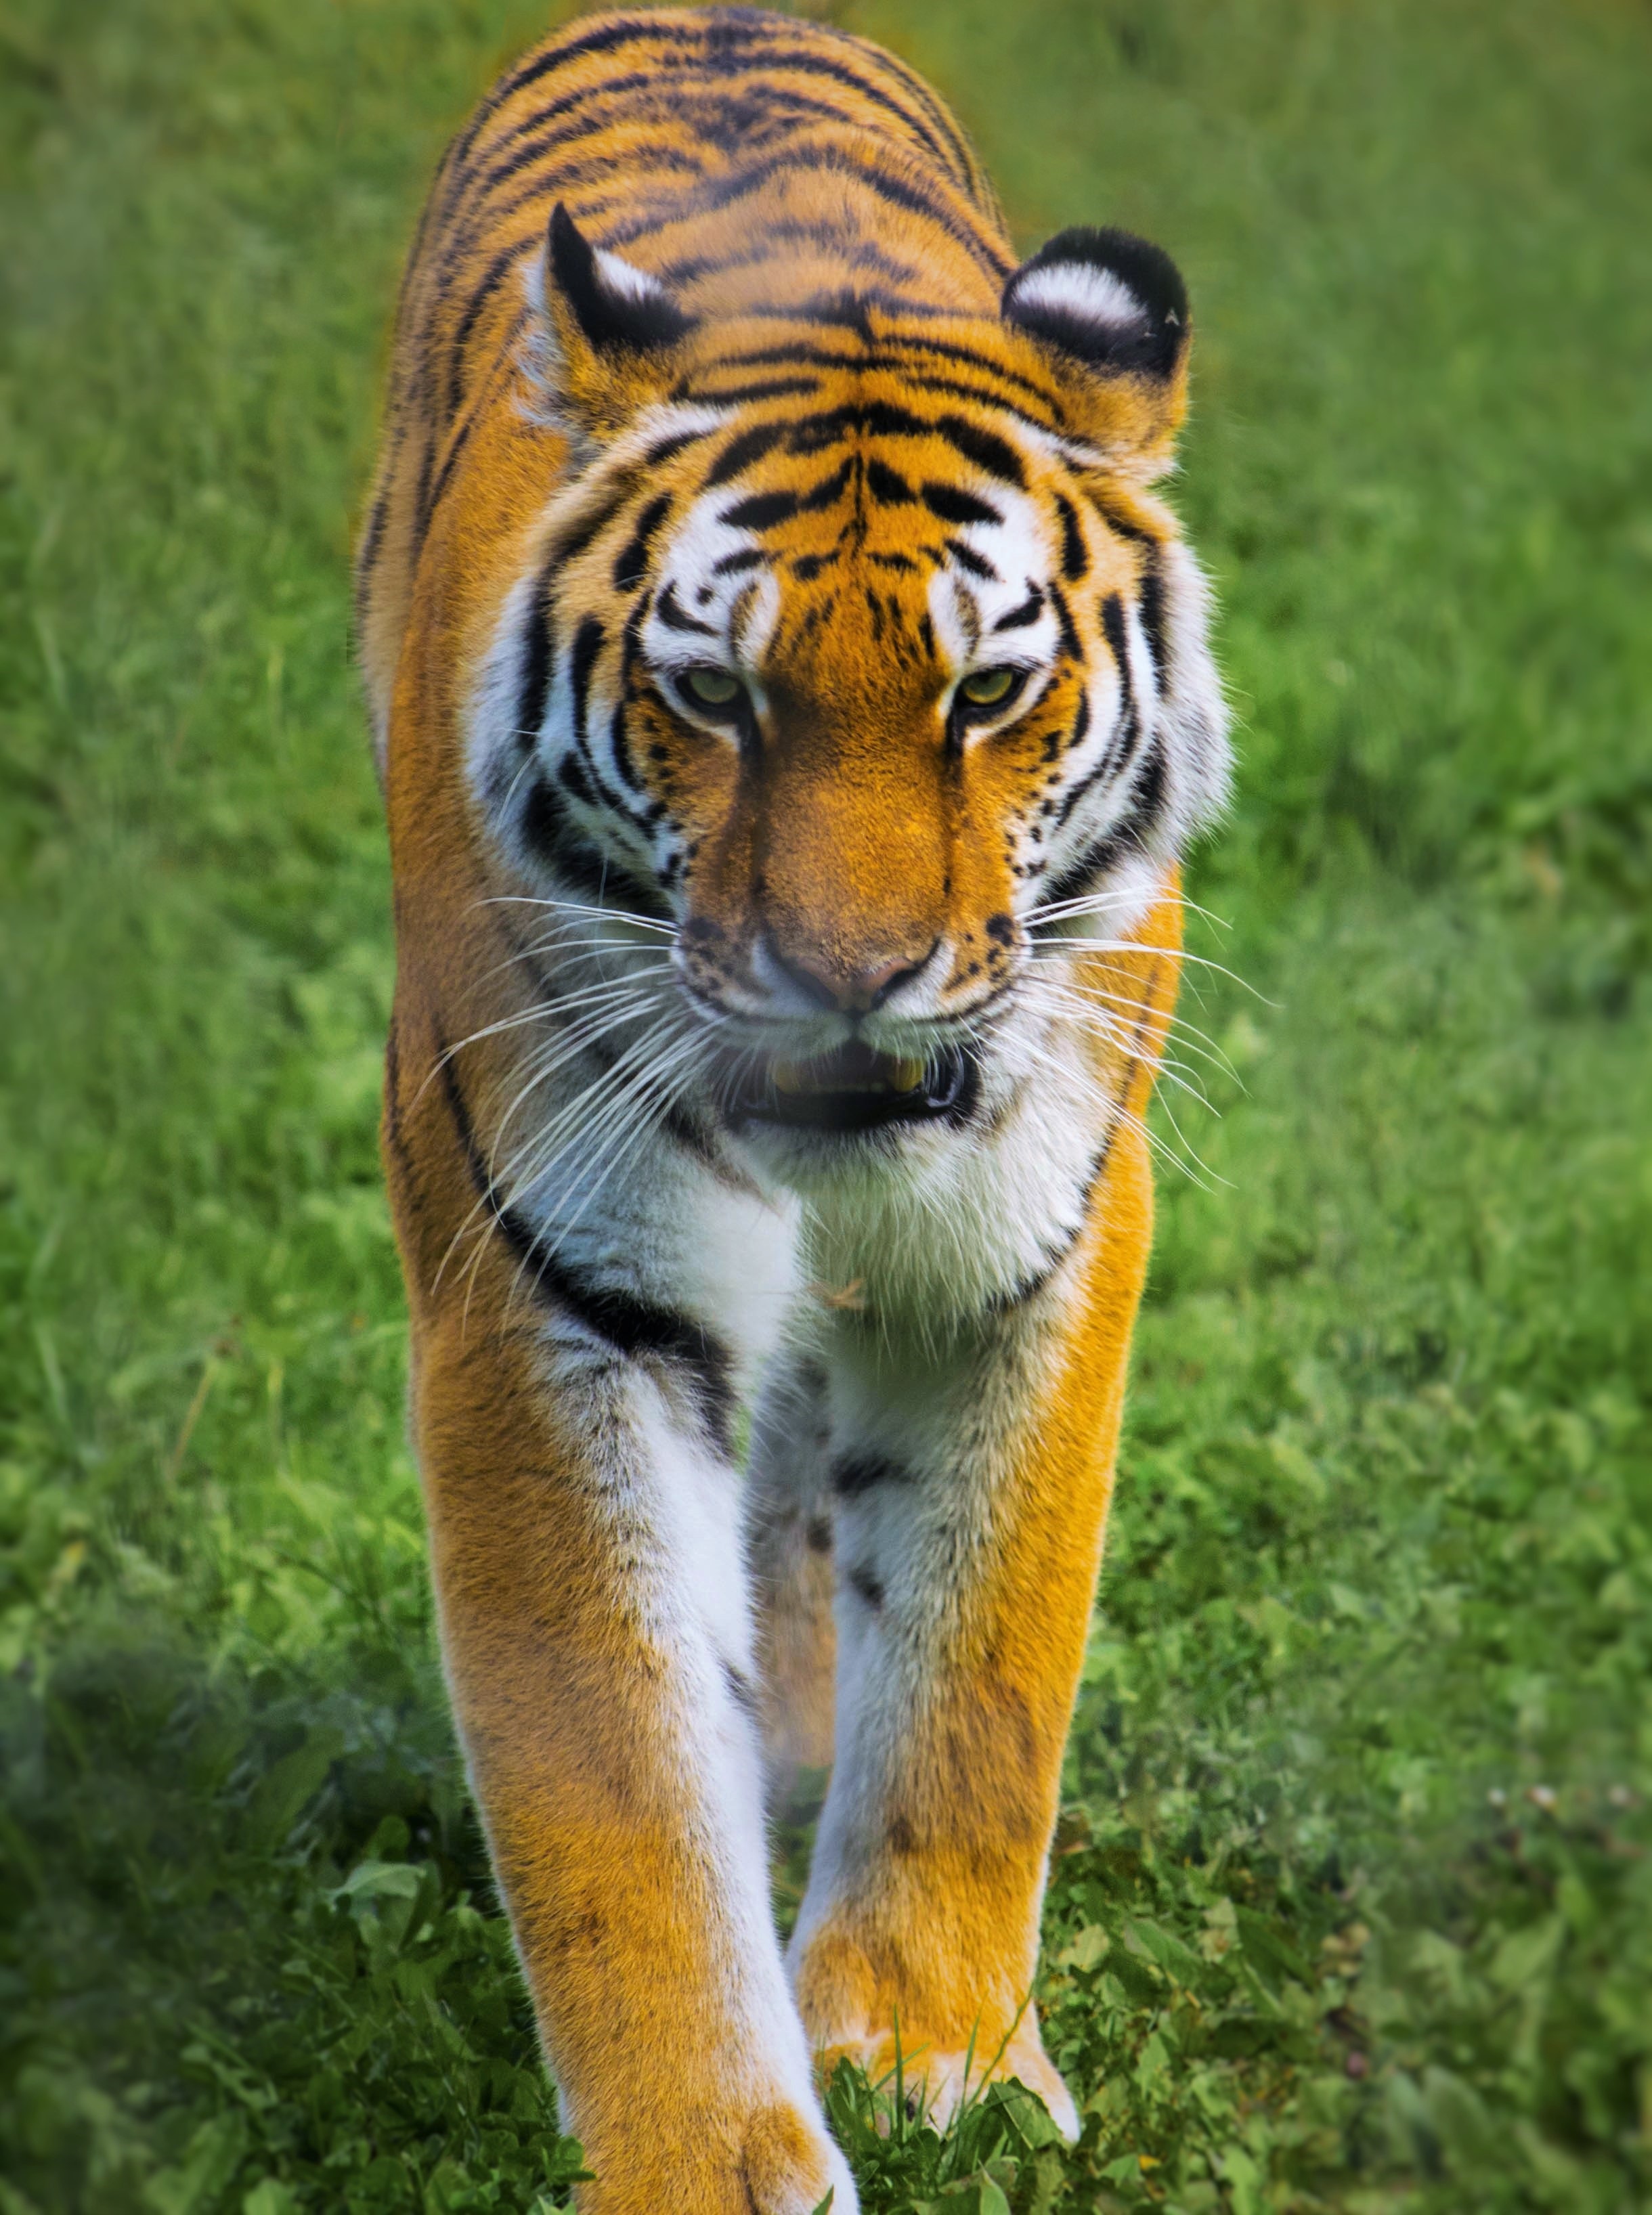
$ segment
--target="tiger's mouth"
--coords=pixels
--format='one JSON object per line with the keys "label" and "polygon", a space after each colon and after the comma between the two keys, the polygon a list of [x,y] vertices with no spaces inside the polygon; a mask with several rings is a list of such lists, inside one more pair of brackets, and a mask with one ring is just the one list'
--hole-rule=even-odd
{"label": "tiger's mouth", "polygon": [[978,1076],[973,1054],[964,1046],[940,1047],[924,1058],[893,1056],[852,1040],[826,1056],[806,1060],[773,1059],[744,1080],[730,1107],[730,1120],[829,1132],[856,1132],[955,1115],[966,1110]]}

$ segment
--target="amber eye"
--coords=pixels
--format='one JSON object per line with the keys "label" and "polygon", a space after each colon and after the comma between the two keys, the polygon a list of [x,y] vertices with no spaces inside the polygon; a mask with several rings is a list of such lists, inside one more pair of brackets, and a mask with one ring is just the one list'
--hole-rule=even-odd
{"label": "amber eye", "polygon": [[957,689],[959,697],[973,708],[992,709],[1005,705],[1020,689],[1024,681],[1025,672],[1010,666],[1000,666],[974,672],[961,679]]}
{"label": "amber eye", "polygon": [[690,701],[709,710],[726,712],[741,698],[743,689],[739,680],[727,672],[710,666],[699,666],[680,672],[677,682]]}

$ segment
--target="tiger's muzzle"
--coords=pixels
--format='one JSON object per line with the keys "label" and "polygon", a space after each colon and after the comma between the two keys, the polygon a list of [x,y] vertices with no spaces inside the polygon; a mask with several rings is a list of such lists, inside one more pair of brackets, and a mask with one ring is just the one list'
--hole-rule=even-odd
{"label": "tiger's muzzle", "polygon": [[804,1060],[772,1059],[742,1078],[727,1108],[732,1128],[766,1125],[795,1131],[844,1134],[967,1116],[980,1079],[978,1059],[972,1046],[961,1043],[936,1048],[922,1058],[884,1053],[858,1038],[823,1056]]}

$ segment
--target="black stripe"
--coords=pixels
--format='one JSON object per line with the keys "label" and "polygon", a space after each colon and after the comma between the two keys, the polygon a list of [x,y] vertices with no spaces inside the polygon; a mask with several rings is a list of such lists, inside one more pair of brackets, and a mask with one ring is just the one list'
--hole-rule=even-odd
{"label": "black stripe", "polygon": [[1098,835],[1044,890],[1043,899],[1050,906],[1087,893],[1101,876],[1112,869],[1133,843],[1127,833],[1115,830]]}
{"label": "black stripe", "polygon": [[892,297],[881,286],[846,283],[799,302],[787,304],[771,313],[820,328],[844,328],[852,331],[866,348],[874,343],[869,316],[873,307],[886,303]]}
{"label": "black stripe", "polygon": [[[1139,735],[1139,726],[1126,673],[1123,710],[1112,739],[1091,768],[1064,795],[1057,817],[1057,829],[1063,828],[1083,800],[1098,782],[1119,775],[1127,764]],[[1121,834],[1119,825],[1108,836],[1115,838]]]}
{"label": "black stripe", "polygon": [[454,472],[478,420],[482,418],[498,385],[501,366],[505,374],[510,373],[510,352],[526,320],[526,310],[518,311],[496,356],[494,373],[487,379],[463,422],[451,434],[446,451],[427,500],[423,527],[427,531],[440,505]]}
{"label": "black stripe", "polygon": [[679,634],[688,634],[715,638],[720,635],[715,628],[688,614],[676,598],[675,583],[669,583],[655,602],[655,611],[661,623],[667,628]]}
{"label": "black stripe", "polygon": [[995,567],[961,540],[949,537],[946,542],[946,549],[961,566],[984,581],[1003,581]]}
{"label": "black stripe", "polygon": [[858,1563],[845,1572],[845,1580],[850,1587],[867,1606],[875,1611],[882,1608],[886,1598],[883,1585],[870,1568]]}
{"label": "black stripe", "polygon": [[[483,198],[496,181],[519,166],[513,156],[501,163],[505,149],[544,130],[548,133],[544,147],[548,151],[562,140],[562,134],[549,132],[549,126],[565,115],[578,114],[582,122],[566,135],[568,142],[611,128],[617,119],[606,112],[607,104],[631,92],[655,88],[659,80],[654,72],[635,71],[611,78],[599,87],[586,87],[562,95],[515,121],[491,142],[487,152],[494,166],[469,172],[462,188],[464,194]],[[591,114],[602,102],[603,113]]]}
{"label": "black stripe", "polygon": [[[947,340],[923,332],[902,331],[890,335],[890,343],[901,348],[938,356],[962,366],[980,370],[994,379],[1027,393],[1057,414],[1058,420],[1065,420],[1057,396],[1034,379],[960,341]],[[867,366],[901,366],[879,358]],[[992,404],[1008,404],[996,400]]]}
{"label": "black stripe", "polygon": [[1165,641],[1165,603],[1162,568],[1157,547],[1144,551],[1138,594],[1138,612],[1154,666],[1156,679],[1162,692],[1164,689],[1168,663]]}
{"label": "black stripe", "polygon": [[[742,385],[722,386],[704,383],[700,377],[685,380],[675,396],[680,399],[698,398],[721,404],[744,404],[782,396],[819,394],[819,379],[793,377],[757,381]],[[718,364],[704,374],[709,375],[726,370],[730,365]]]}
{"label": "black stripe", "polygon": [[678,432],[658,441],[648,450],[643,458],[643,466],[648,469],[656,469],[689,446],[713,435],[712,430],[708,427]]}
{"label": "black stripe", "polygon": [[515,736],[525,750],[536,741],[546,712],[555,647],[550,598],[555,557],[543,568],[531,600],[526,635],[526,647],[517,703]]}
{"label": "black stripe", "polygon": [[832,475],[817,484],[811,491],[800,496],[798,501],[798,513],[816,512],[830,507],[841,497],[850,478],[852,463],[846,458]]}
{"label": "black stripe", "polygon": [[610,497],[574,520],[563,535],[556,540],[549,551],[546,565],[547,578],[554,570],[568,566],[579,558],[617,516],[635,490],[634,476],[629,472],[616,485],[609,488]]}
{"label": "black stripe", "polygon": [[703,482],[703,489],[708,491],[730,480],[767,454],[784,439],[789,426],[783,422],[766,422],[748,427],[732,439],[713,463]]}
{"label": "black stripe", "polygon": [[1113,592],[1104,596],[1100,605],[1100,616],[1106,641],[1118,666],[1127,699],[1131,690],[1125,613],[1121,598],[1118,592]]}
{"label": "black stripe", "polygon": [[513,242],[495,254],[467,303],[448,349],[444,395],[444,419],[450,422],[459,404],[464,355],[479,320],[515,263],[538,244],[537,240]]}
{"label": "black stripe", "polygon": [[[760,398],[773,393],[819,390],[818,385],[801,379],[730,388],[718,387],[707,380],[743,366],[790,361],[828,372],[844,369],[863,373],[882,369],[900,376],[908,390],[939,393],[1006,415],[1046,435],[1059,435],[1066,420],[1051,402],[1045,414],[1033,414],[998,390],[918,369],[899,354],[849,354],[800,341],[785,345],[752,350],[714,364],[684,383],[678,396],[719,399],[744,393]],[[857,297],[863,304],[880,304],[893,313],[941,315],[958,312],[940,304],[862,292]],[[752,308],[751,316],[780,321],[802,319],[804,310]],[[838,327],[844,319],[824,312],[808,316],[820,328]],[[897,341],[904,347],[917,344],[903,332]]]}
{"label": "black stripe", "polygon": [[724,525],[761,531],[791,518],[798,509],[797,495],[789,490],[752,495],[723,512],[719,518]]}
{"label": "black stripe", "polygon": [[[918,73],[887,51],[878,51],[877,60],[916,99],[945,138],[954,157],[957,175],[972,196],[989,181],[985,178],[971,147],[948,108],[927,82]],[[847,34],[853,44],[862,44],[851,34]]]}
{"label": "black stripe", "polygon": [[874,164],[855,162],[839,147],[814,144],[753,165],[685,196],[664,225],[655,211],[636,216],[613,228],[605,242],[617,249],[659,228],[676,228],[759,193],[776,178],[789,172],[844,175],[887,203],[924,217],[996,275],[1007,276],[1010,264],[984,230],[961,222],[957,214],[906,180],[883,172]]}
{"label": "black stripe", "polygon": [[1087,690],[1081,690],[1072,727],[1066,739],[1065,751],[1071,752],[1076,752],[1084,743],[1088,735],[1092,713],[1090,698]]}
{"label": "black stripe", "polygon": [[788,451],[795,454],[818,452],[851,436],[924,438],[932,434],[933,425],[926,419],[885,401],[846,403],[800,418],[790,426]]}
{"label": "black stripe", "polygon": [[[1085,849],[1046,893],[1046,899],[1052,904],[1084,891],[1100,873],[1115,865],[1127,849],[1143,851],[1165,803],[1166,762],[1157,734],[1144,752],[1125,815]],[[1122,727],[1125,741],[1122,750],[1115,747],[1066,795],[1059,814],[1058,825],[1064,824],[1088,790],[1103,776],[1120,774],[1127,764],[1139,734],[1139,726],[1133,709]]]}
{"label": "black stripe", "polygon": [[840,1498],[855,1498],[883,1485],[911,1482],[910,1473],[886,1457],[868,1451],[846,1456],[837,1462],[832,1472],[832,1487]]}
{"label": "black stripe", "polygon": [[456,144],[453,159],[461,164],[468,156],[483,127],[499,110],[528,86],[587,54],[608,52],[649,38],[679,46],[704,45],[703,33],[694,28],[634,17],[620,19],[596,30],[545,49],[507,76],[488,95]]}
{"label": "black stripe", "polygon": [[600,618],[588,614],[580,623],[573,647],[570,665],[574,731],[577,741],[584,746],[589,688],[594,665],[605,642],[606,632]]}
{"label": "black stripe", "polygon": [[1019,454],[1006,440],[968,420],[951,414],[942,417],[935,427],[937,434],[946,439],[985,472],[1024,490],[1026,482],[1024,469]]}
{"label": "black stripe", "polygon": [[849,353],[797,339],[788,342],[728,353],[708,367],[707,374],[751,369],[792,365],[810,367],[825,371],[894,365],[869,361],[857,353]]}
{"label": "black stripe", "polygon": [[359,631],[364,621],[374,572],[380,555],[390,503],[390,488],[388,484],[378,491],[373,500],[357,558],[354,581],[354,617]]}
{"label": "black stripe", "polygon": [[1128,642],[1123,601],[1117,593],[1108,593],[1101,603],[1100,615],[1107,642],[1117,666],[1121,690],[1121,707],[1115,739],[1099,767],[1109,772],[1121,770],[1128,763],[1139,734],[1139,722],[1127,649]]}
{"label": "black stripe", "polygon": [[477,408],[450,437],[446,452],[433,484],[428,485],[424,491],[421,536],[427,531],[467,445],[482,403],[479,402]]}
{"label": "black stripe", "polygon": [[920,494],[924,505],[940,519],[953,525],[984,524],[998,525],[1004,519],[999,511],[971,494],[954,486],[930,481],[923,485]]}
{"label": "black stripe", "polygon": [[[514,122],[491,142],[489,152],[496,157],[515,141],[539,131],[563,115],[602,103],[605,109],[628,93],[639,90],[656,94],[655,99],[634,105],[631,118],[672,124],[725,153],[751,149],[758,127],[777,132],[795,129],[801,117],[841,125],[852,120],[841,103],[814,97],[792,86],[762,81],[756,64],[746,64],[737,78],[728,70],[685,58],[672,68],[668,86],[659,70],[631,71],[562,96]],[[611,128],[617,119],[605,112],[583,132],[569,132],[568,139]],[[482,187],[496,174],[486,171]],[[973,180],[961,180],[969,189]]]}
{"label": "black stripe", "polygon": [[1144,753],[1133,795],[1129,826],[1130,836],[1139,845],[1145,846],[1165,805],[1166,762],[1159,739],[1156,733]]}
{"label": "black stripe", "polygon": [[1092,488],[1085,487],[1085,495],[1092,507],[1114,532],[1131,542],[1155,549],[1159,542],[1151,531],[1126,517],[1102,494]]}
{"label": "black stripe", "polygon": [[957,379],[907,367],[900,371],[904,382],[909,390],[932,392],[963,399],[973,404],[1008,415],[1047,435],[1059,434],[1062,426],[1033,414],[998,393]]}
{"label": "black stripe", "polygon": [[[772,18],[764,21],[754,14],[749,27],[723,10],[709,25],[712,51],[703,58],[679,59],[672,69],[669,95],[671,120],[687,131],[696,132],[696,97],[781,100],[827,120],[851,126],[857,120],[845,107],[812,101],[788,87],[762,81],[772,72],[788,72],[827,78],[897,118],[929,150],[954,181],[972,191],[974,181],[951,146],[941,143],[923,120],[879,86],[843,64],[815,52],[769,45],[781,26]],[[658,71],[632,73],[567,97],[512,128],[495,143],[495,150],[566,108],[573,99],[603,100],[619,91],[660,86]],[[744,54],[733,51],[737,42],[750,42]],[[534,79],[525,74],[517,91]]]}
{"label": "black stripe", "polygon": [[935,438],[952,445],[961,457],[986,472],[1018,487],[1024,486],[1024,474],[1018,457],[1007,442],[953,414],[930,419],[887,402],[874,401],[845,404],[797,420],[789,435],[789,451],[797,453],[818,451],[851,434],[881,437]]}
{"label": "black stripe", "polygon": [[687,1366],[702,1420],[719,1448],[728,1451],[734,1402],[729,1353],[705,1328],[683,1314],[639,1298],[623,1288],[597,1283],[559,1258],[516,1211],[502,1204],[482,1154],[450,1052],[439,1039],[439,1063],[446,1101],[460,1140],[472,1187],[520,1267],[531,1273],[536,1292],[550,1298],[622,1357],[632,1359],[653,1354]]}
{"label": "black stripe", "polygon": [[1030,625],[1041,611],[1045,603],[1045,594],[1037,586],[1034,585],[1026,601],[998,619],[992,626],[995,634]]}
{"label": "black stripe", "polygon": [[[942,144],[924,122],[910,113],[901,103],[859,73],[820,54],[795,49],[777,51],[765,46],[759,59],[744,64],[749,71],[789,71],[826,78],[844,87],[897,118],[929,149],[945,170],[956,173],[951,150]],[[856,120],[845,112],[842,120],[848,125]]]}
{"label": "black stripe", "polygon": [[550,778],[537,777],[524,799],[519,831],[527,847],[573,887],[599,900],[605,893],[609,873],[605,859],[580,836],[569,819],[564,802]]}
{"label": "black stripe", "polygon": [[[630,791],[647,800],[648,795],[636,765],[629,741],[628,715],[642,617],[646,610],[646,602],[635,603],[624,623],[617,687],[617,699],[610,724],[610,750],[617,773]],[[653,825],[665,812],[663,803],[653,800],[645,811],[645,821]]]}
{"label": "black stripe", "polygon": [[[629,739],[626,701],[623,697],[614,709],[610,726],[610,752],[618,775],[633,793],[646,800],[648,795],[632,758]],[[650,802],[644,813],[645,823],[657,822],[662,811],[659,802]]]}
{"label": "black stripe", "polygon": [[[810,365],[829,370],[852,367],[867,371],[886,370],[915,379],[919,374],[906,357],[912,353],[931,353],[984,371],[994,378],[1024,390],[1059,416],[1056,397],[1032,381],[957,342],[943,340],[924,332],[905,329],[885,334],[888,352],[865,355],[848,353],[797,341],[727,355],[720,367],[761,367],[789,365]],[[1003,396],[977,387],[947,384],[945,389],[959,390],[989,405],[1020,414]],[[900,302],[899,312],[918,314],[927,304]]]}
{"label": "black stripe", "polygon": [[574,798],[593,808],[599,805],[598,790],[580,752],[572,752],[563,757],[556,766],[556,777],[562,787]]}
{"label": "black stripe", "polygon": [[[1128,704],[1114,740],[1086,773],[1064,795],[1056,819],[1057,830],[1065,826],[1077,808],[1098,782],[1112,777],[1127,766],[1139,733],[1133,707]],[[1115,843],[1125,834],[1122,825],[1106,835]]]}
{"label": "black stripe", "polygon": [[885,505],[912,504],[917,497],[906,480],[875,456],[868,460],[865,474],[867,490],[875,500]]}
{"label": "black stripe", "polygon": [[1061,568],[1064,579],[1070,583],[1079,581],[1088,571],[1089,559],[1076,509],[1063,494],[1055,492],[1054,501],[1062,530]]}
{"label": "black stripe", "polygon": [[894,258],[845,224],[777,220],[739,253],[688,255],[664,265],[655,273],[660,282],[675,290],[713,275],[725,276],[736,270],[769,267],[777,261],[795,259],[796,248],[806,248],[825,258],[845,259],[858,279],[871,273],[901,286],[917,284],[920,273],[914,265]]}
{"label": "black stripe", "polygon": [[[519,145],[513,153],[496,162],[465,187],[471,221],[494,192],[525,171],[585,140],[595,138],[628,121],[636,121],[637,112],[591,114],[588,105],[598,95],[570,95],[573,105],[583,105],[580,120]],[[628,177],[635,178],[647,170],[667,169],[699,177],[705,174],[706,163],[703,155],[657,144],[649,147],[628,149],[625,159]],[[547,199],[559,184],[599,178],[609,156],[599,156],[595,165],[574,160],[560,163],[554,175],[539,181]],[[514,128],[496,142],[500,149],[509,144],[522,133]],[[604,88],[600,98],[609,100],[626,80]]]}
{"label": "black stripe", "polygon": [[598,150],[585,158],[566,159],[520,183],[518,191],[491,205],[480,200],[466,207],[446,235],[437,267],[445,291],[487,238],[497,236],[513,218],[528,211],[535,229],[517,242],[519,251],[536,248],[540,242],[539,221],[556,199],[563,199],[581,234],[601,243],[604,217],[617,206],[629,212],[640,204],[648,184],[665,191],[686,175],[698,183],[703,176],[703,164],[671,150],[659,146],[634,150],[626,158],[624,193],[617,199],[596,189],[614,185],[617,173],[612,157]]}
{"label": "black stripe", "polygon": [[[623,861],[615,861],[598,848],[569,813],[558,784],[549,776],[537,776],[524,795],[518,828],[525,847],[571,887],[601,905],[616,880],[623,884],[638,911],[662,923],[674,921],[672,911],[653,877],[642,875]],[[639,825],[657,819],[658,803],[652,804],[641,821],[626,801],[603,781],[588,752],[584,752],[580,773],[601,788],[601,798],[628,821]]]}
{"label": "black stripe", "polygon": [[639,515],[631,538],[615,560],[611,574],[616,589],[629,592],[641,584],[645,574],[648,552],[653,537],[670,511],[672,501],[670,494],[662,493],[648,503]]}
{"label": "black stripe", "polygon": [[415,500],[414,553],[415,561],[422,548],[429,516],[429,496],[434,459],[434,442],[427,426],[421,450]]}
{"label": "black stripe", "polygon": [[1050,598],[1059,623],[1062,647],[1071,657],[1083,662],[1083,648],[1066,601],[1059,586],[1052,580],[1049,586]]}

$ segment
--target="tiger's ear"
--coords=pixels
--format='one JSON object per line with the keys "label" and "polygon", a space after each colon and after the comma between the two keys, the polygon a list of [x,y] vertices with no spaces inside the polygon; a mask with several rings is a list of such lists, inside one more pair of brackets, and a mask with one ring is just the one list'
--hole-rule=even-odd
{"label": "tiger's ear", "polygon": [[545,306],[556,342],[557,361],[552,376],[561,400],[571,405],[590,429],[601,433],[614,431],[662,390],[678,351],[697,325],[657,279],[616,254],[592,246],[560,201],[550,216],[546,247]]}
{"label": "tiger's ear", "polygon": [[1090,402],[1080,411],[1102,444],[1137,473],[1150,476],[1169,464],[1172,441],[1185,413],[1188,359],[1191,328],[1185,285],[1174,262],[1162,249],[1122,230],[1078,228],[1061,232],[1014,272],[1004,286],[1001,310],[1007,322],[1028,332],[1050,350],[1066,380]]}

